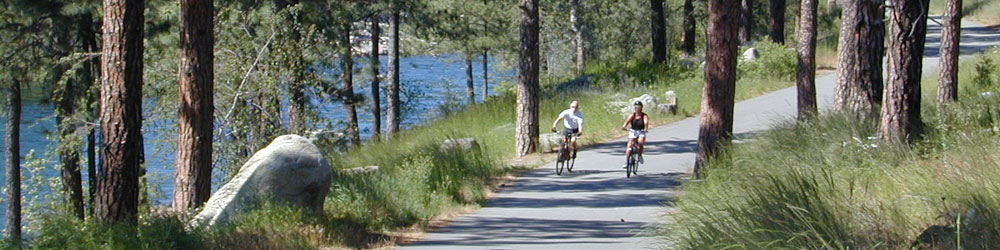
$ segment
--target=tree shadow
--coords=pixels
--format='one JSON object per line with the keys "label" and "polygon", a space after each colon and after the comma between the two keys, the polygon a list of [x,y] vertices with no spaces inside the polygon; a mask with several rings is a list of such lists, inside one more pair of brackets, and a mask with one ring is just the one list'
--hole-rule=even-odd
{"label": "tree shadow", "polygon": [[[644,224],[640,222],[586,220],[584,215],[579,219],[546,219],[524,218],[482,218],[472,221],[457,221],[439,231],[454,236],[447,239],[435,240],[426,240],[415,242],[408,246],[427,247],[442,246],[459,244],[465,246],[476,246],[480,247],[497,246],[516,244],[538,245],[551,244],[592,244],[613,243],[617,239],[633,237],[641,232]],[[491,232],[488,234],[476,234],[471,232]],[[525,231],[532,232],[526,235]]]}

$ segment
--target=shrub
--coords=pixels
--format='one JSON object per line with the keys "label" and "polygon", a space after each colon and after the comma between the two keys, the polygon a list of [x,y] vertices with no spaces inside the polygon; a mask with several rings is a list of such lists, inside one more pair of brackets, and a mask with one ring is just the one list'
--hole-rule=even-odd
{"label": "shrub", "polygon": [[[788,46],[774,43],[769,41],[755,42],[754,46],[760,54],[760,57],[755,60],[746,62],[741,61],[738,65],[738,73],[740,77],[747,77],[765,79],[794,80],[796,75],[797,59],[797,54],[794,49]],[[740,49],[741,54],[747,49]]]}

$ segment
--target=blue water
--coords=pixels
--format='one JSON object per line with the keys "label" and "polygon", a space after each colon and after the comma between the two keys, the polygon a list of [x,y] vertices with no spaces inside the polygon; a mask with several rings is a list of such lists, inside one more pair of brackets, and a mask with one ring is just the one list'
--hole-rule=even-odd
{"label": "blue water", "polygon": [[[465,103],[465,63],[456,56],[426,56],[401,57],[400,64],[400,82],[408,92],[417,93],[404,109],[401,127],[405,129],[425,123],[438,116],[438,106],[449,100]],[[56,146],[55,142],[46,138],[48,134],[52,134],[56,128],[52,106],[35,101],[23,102],[20,141],[22,166],[29,151],[34,150],[35,159],[44,159],[43,163],[47,167],[39,173],[47,179],[61,176],[54,168],[58,157],[45,155],[47,150],[52,150]],[[176,126],[176,124],[159,124],[147,119],[143,125],[144,148],[147,166],[147,177],[150,182],[155,183],[158,189],[152,198],[155,205],[168,205],[172,197],[173,187],[175,148],[166,141],[176,140],[176,134],[157,134],[159,126]],[[363,59],[359,58],[359,62],[355,70],[354,89],[356,94],[370,98],[370,74],[365,67]],[[329,103],[321,104],[314,102],[321,117],[337,122],[342,121],[345,115],[343,107],[337,103]],[[370,138],[372,117],[369,104],[362,104],[358,109],[359,125],[363,138]],[[495,84],[506,81],[510,81],[516,76],[513,71],[497,71],[492,67],[497,61],[490,60],[489,89],[492,96]],[[482,65],[480,59],[473,62],[473,69],[477,102],[482,101]],[[22,167],[22,189],[28,190],[38,185],[29,181],[30,173]],[[6,156],[0,153],[0,182],[5,187],[6,181],[2,171],[6,169]],[[383,131],[386,125],[384,120],[386,91],[381,91],[382,115]],[[7,119],[5,111],[0,116],[0,132],[6,132],[5,123]],[[86,166],[82,161],[81,171],[85,188],[88,186]],[[382,56],[381,61],[383,78],[387,68],[388,58]],[[81,150],[81,159],[86,160],[85,151]],[[0,221],[5,221],[5,215],[0,212]],[[325,70],[322,74],[331,74],[334,70]],[[218,187],[222,183],[213,183],[213,190]],[[384,89],[386,84],[384,79],[379,83]],[[147,104],[145,117],[150,117]],[[42,188],[43,192],[48,192],[48,188]],[[215,119],[220,119],[218,112]],[[4,201],[0,206],[6,207]]]}

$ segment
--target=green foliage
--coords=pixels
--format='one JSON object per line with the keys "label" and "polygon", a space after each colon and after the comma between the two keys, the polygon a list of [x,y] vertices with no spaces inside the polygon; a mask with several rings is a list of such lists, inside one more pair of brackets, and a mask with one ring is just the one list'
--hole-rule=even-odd
{"label": "green foliage", "polygon": [[[811,249],[901,248],[918,247],[949,248],[961,243],[962,248],[983,249],[999,244],[1000,208],[995,202],[1000,199],[1000,191],[992,182],[1000,176],[1000,142],[997,131],[1000,105],[996,96],[985,94],[981,85],[961,84],[964,89],[958,103],[942,114],[931,108],[924,108],[929,129],[926,136],[914,145],[886,143],[876,138],[877,124],[873,121],[859,121],[851,114],[830,114],[813,121],[798,123],[787,121],[770,130],[755,134],[755,140],[729,148],[732,158],[728,163],[708,163],[708,176],[703,182],[685,184],[685,194],[674,205],[677,209],[658,233],[676,249],[728,248]],[[929,95],[934,89],[924,89]]]}
{"label": "green foliage", "polygon": [[110,226],[100,226],[91,221],[82,222],[68,214],[55,211],[44,215],[38,221],[42,229],[37,236],[31,239],[29,247],[40,249],[187,249],[198,248],[202,243],[202,239],[198,231],[186,231],[184,222],[173,217],[155,216],[146,216],[140,217],[138,225],[122,224]]}
{"label": "green foliage", "polygon": [[[778,44],[768,41],[755,42],[753,47],[758,50],[760,57],[752,61],[740,61],[737,68],[740,77],[749,77],[763,79],[773,79],[789,81],[793,81],[797,74],[797,54],[794,48],[784,45]],[[739,51],[744,51],[747,49],[743,49]]]}
{"label": "green foliage", "polygon": [[994,76],[997,71],[996,66],[991,58],[987,57],[983,57],[975,64],[975,74],[972,82],[977,85],[981,87],[986,87],[994,85]]}

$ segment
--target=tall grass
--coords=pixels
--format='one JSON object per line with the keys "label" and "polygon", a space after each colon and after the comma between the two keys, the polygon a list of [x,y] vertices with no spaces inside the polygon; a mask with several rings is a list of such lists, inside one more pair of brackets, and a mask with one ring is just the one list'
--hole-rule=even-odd
{"label": "tall grass", "polygon": [[[674,204],[676,211],[665,218],[668,222],[656,232],[665,240],[664,248],[681,249],[852,249],[929,247],[937,249],[953,249],[957,246],[970,249],[989,249],[1000,245],[1000,189],[995,182],[1000,176],[1000,101],[997,95],[997,86],[972,85],[963,80],[960,102],[939,113],[931,102],[923,106],[926,131],[923,140],[911,145],[885,143],[875,137],[877,121],[856,119],[852,114],[828,114],[814,121],[802,123],[787,122],[758,135],[755,140],[732,147],[726,152],[733,158],[725,163],[709,162],[706,180],[683,185],[684,195]],[[975,61],[963,63],[962,72],[969,72]],[[924,87],[924,96],[933,95],[933,88]],[[935,85],[933,79],[926,79],[923,85]],[[998,58],[996,53],[988,53],[989,57]]]}

